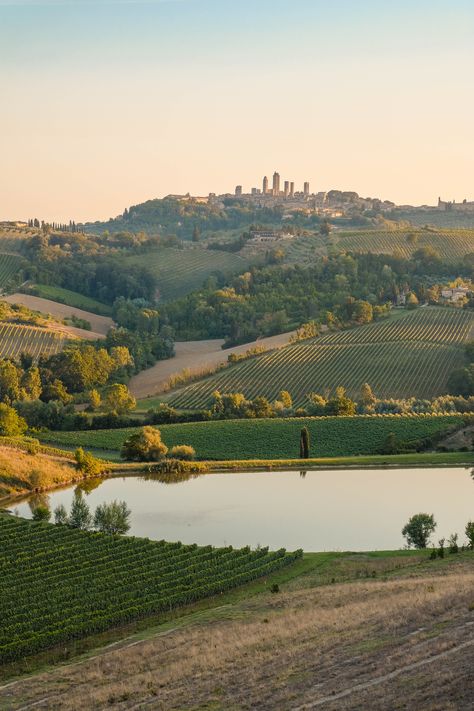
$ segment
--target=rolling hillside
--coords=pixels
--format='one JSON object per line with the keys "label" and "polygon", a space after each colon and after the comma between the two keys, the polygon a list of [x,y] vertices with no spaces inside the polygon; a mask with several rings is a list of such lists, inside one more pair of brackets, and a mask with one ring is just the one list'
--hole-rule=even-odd
{"label": "rolling hillside", "polygon": [[160,248],[142,255],[127,258],[127,263],[146,267],[156,275],[158,282],[160,299],[166,301],[183,296],[196,289],[200,288],[208,277],[216,273],[221,273],[229,275],[244,271],[247,266],[246,260],[235,254],[223,251],[209,250],[198,247],[185,249],[165,248]]}
{"label": "rolling hillside", "polygon": [[64,346],[67,340],[64,333],[50,329],[33,326],[8,323],[0,323],[0,358],[9,358],[18,359],[22,353],[28,353],[36,359],[41,355],[49,356],[59,352]]}
{"label": "rolling hillside", "polygon": [[412,312],[406,311],[392,315],[388,320],[349,330],[327,333],[309,342],[292,345],[234,366],[174,393],[169,396],[169,403],[177,408],[196,409],[208,407],[212,400],[212,393],[216,390],[223,392],[241,392],[250,398],[262,395],[274,400],[283,388],[290,392],[296,405],[302,405],[309,391],[324,392],[344,385],[351,396],[357,396],[363,383],[368,381],[378,397],[413,397],[428,398],[445,393],[447,380],[451,371],[463,363],[462,343],[472,338],[474,315],[469,312],[445,308],[425,307]]}

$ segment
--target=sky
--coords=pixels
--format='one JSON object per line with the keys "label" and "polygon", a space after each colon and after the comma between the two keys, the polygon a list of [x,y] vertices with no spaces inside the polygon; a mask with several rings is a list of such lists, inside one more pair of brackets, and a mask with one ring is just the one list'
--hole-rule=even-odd
{"label": "sky", "polygon": [[107,219],[122,212],[125,207],[171,193],[231,192],[240,183],[247,192],[276,170],[300,189],[307,179],[313,191],[343,189],[404,204],[435,204],[438,199],[474,200],[473,170],[474,160],[474,2],[468,0],[137,0],[0,0],[0,220],[35,217],[52,221]]}

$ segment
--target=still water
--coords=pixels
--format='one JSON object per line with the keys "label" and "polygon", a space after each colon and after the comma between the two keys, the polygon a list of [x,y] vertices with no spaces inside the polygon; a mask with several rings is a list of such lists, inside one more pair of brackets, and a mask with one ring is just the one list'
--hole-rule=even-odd
{"label": "still water", "polygon": [[[423,469],[340,470],[297,472],[262,472],[209,474],[178,483],[164,483],[158,480],[135,477],[116,478],[88,483],[85,497],[92,511],[99,503],[124,499],[132,511],[130,535],[190,543],[239,546],[260,544],[274,549],[284,547],[291,550],[301,548],[307,551],[393,549],[403,547],[402,528],[411,515],[421,512],[433,513],[438,524],[434,541],[458,531],[460,543],[465,540],[464,531],[466,521],[474,519],[474,483],[469,468],[428,468]],[[63,503],[69,511],[74,492],[73,487],[41,496],[40,500],[52,509]],[[31,509],[39,497],[10,506],[20,516],[31,517]]]}

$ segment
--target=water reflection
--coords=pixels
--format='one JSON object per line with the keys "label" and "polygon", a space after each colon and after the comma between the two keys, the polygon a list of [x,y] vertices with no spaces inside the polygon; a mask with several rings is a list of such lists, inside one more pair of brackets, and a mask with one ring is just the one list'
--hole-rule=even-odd
{"label": "water reflection", "polygon": [[[111,478],[86,482],[88,504],[92,510],[102,503],[117,500],[126,501],[132,512],[130,534],[157,539],[180,540],[186,543],[241,546],[261,544],[276,548],[319,550],[362,550],[400,548],[405,544],[400,531],[412,515],[425,511],[433,514],[437,522],[436,539],[458,532],[463,540],[466,523],[473,518],[472,469],[454,467],[435,469],[308,470],[280,472],[275,471],[239,473],[168,475],[154,473],[138,477]],[[43,495],[38,495],[13,506],[21,516],[31,517],[35,505],[47,503],[52,511],[61,503],[69,512],[76,486]]]}

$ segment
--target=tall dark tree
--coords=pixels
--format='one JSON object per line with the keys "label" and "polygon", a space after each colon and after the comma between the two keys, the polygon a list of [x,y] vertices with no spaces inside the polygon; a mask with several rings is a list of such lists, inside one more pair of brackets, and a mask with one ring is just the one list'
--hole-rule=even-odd
{"label": "tall dark tree", "polygon": [[310,436],[307,427],[303,427],[300,434],[300,459],[309,459],[310,440]]}
{"label": "tall dark tree", "polygon": [[192,241],[195,242],[199,242],[200,238],[200,231],[197,225],[195,225],[193,229],[192,237]]}

